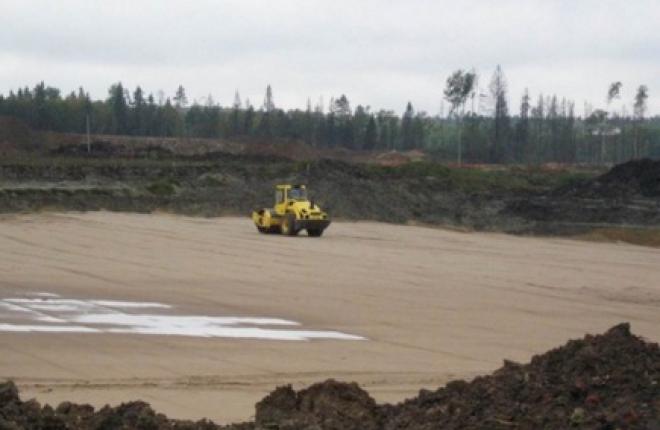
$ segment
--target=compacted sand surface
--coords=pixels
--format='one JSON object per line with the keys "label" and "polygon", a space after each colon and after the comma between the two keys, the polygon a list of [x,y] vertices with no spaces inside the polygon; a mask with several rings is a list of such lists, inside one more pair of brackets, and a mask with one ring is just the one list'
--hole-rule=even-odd
{"label": "compacted sand surface", "polygon": [[253,415],[253,404],[278,385],[290,383],[297,388],[328,378],[358,382],[380,401],[397,401],[416,393],[421,388],[435,388],[448,380],[492,372],[505,358],[524,361],[571,338],[602,331],[619,322],[630,321],[635,333],[660,341],[660,250],[636,246],[452,231],[375,223],[335,222],[322,238],[259,235],[248,218],[201,219],[175,216],[102,213],[70,214],[2,216],[0,229],[0,378],[13,378],[24,396],[54,404],[65,399],[99,405],[141,398],[174,418],[210,418],[219,422],[242,421]]}

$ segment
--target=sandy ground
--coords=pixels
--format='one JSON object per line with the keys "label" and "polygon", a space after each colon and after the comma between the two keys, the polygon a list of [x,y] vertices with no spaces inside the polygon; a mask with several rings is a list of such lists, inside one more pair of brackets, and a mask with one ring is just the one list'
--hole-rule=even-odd
{"label": "sandy ground", "polygon": [[210,418],[222,423],[251,418],[254,403],[276,386],[287,383],[300,387],[328,378],[360,382],[380,401],[398,401],[424,388],[435,388],[448,380],[493,371],[506,358],[521,361],[587,332],[600,332],[621,321],[631,321],[635,333],[660,341],[660,250],[635,246],[461,232],[374,223],[334,223],[321,239],[258,235],[248,218],[199,219],[165,215],[92,213],[7,216],[0,219],[0,299],[38,292],[56,293],[63,297],[158,302],[173,305],[182,315],[249,316],[284,318],[300,322],[305,329],[334,330],[366,337],[367,341],[313,340],[304,342],[121,334],[0,333],[0,378],[15,378],[24,395],[53,404],[66,399],[100,405],[141,398],[171,416],[182,418]]}

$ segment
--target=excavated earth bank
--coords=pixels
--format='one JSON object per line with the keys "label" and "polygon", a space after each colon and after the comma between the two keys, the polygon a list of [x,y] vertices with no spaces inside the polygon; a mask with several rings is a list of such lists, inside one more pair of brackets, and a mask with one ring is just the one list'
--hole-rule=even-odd
{"label": "excavated earth bank", "polygon": [[532,358],[529,364],[521,364],[505,361],[503,367],[488,376],[478,377],[471,381],[454,381],[435,391],[422,390],[418,396],[396,405],[379,405],[355,383],[344,383],[328,380],[297,392],[289,386],[279,387],[256,405],[255,421],[223,427],[204,420],[196,422],[171,420],[152,410],[148,404],[138,401],[96,410],[88,405],[76,405],[66,401],[55,408],[44,406],[33,400],[22,401],[14,384],[10,382],[0,385],[0,429],[290,429],[376,430],[416,429],[660,429],[660,350],[656,343],[650,343],[632,334],[628,324],[619,324],[600,336],[587,335],[582,340],[572,340],[563,346]]}

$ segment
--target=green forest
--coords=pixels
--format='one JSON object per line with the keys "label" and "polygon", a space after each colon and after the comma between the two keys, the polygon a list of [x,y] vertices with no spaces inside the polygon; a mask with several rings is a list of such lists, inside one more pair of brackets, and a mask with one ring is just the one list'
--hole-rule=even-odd
{"label": "green forest", "polygon": [[[401,116],[390,110],[373,110],[367,106],[352,106],[346,94],[333,98],[326,104],[308,102],[305,109],[284,110],[277,107],[271,86],[267,86],[262,105],[254,107],[249,101],[243,102],[238,91],[231,106],[222,106],[209,98],[203,103],[189,103],[184,86],[177,87],[173,97],[145,93],[141,87],[130,90],[119,83],[111,85],[105,100],[93,100],[83,88],[67,94],[42,82],[32,88],[26,87],[0,95],[0,115],[20,118],[35,129],[61,132],[171,137],[234,138],[269,140],[298,140],[319,148],[343,148],[362,151],[423,149],[448,162],[467,163],[619,163],[633,158],[660,157],[660,117],[646,117],[648,90],[643,84],[638,87],[630,112],[617,112],[585,106],[579,115],[572,100],[554,95],[532,95],[527,90],[515,106],[508,99],[506,78],[498,65],[485,92],[476,88],[476,73],[459,69],[447,78],[445,88],[438,91],[448,109],[437,116],[416,110],[409,101]],[[608,105],[620,96],[622,82],[615,82],[603,93]]]}

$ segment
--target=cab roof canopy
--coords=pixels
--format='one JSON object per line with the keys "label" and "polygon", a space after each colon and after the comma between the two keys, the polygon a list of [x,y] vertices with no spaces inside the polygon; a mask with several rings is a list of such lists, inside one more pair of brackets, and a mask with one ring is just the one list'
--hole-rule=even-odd
{"label": "cab roof canopy", "polygon": [[280,184],[275,186],[278,189],[284,189],[299,188],[304,189],[307,187],[303,184]]}

